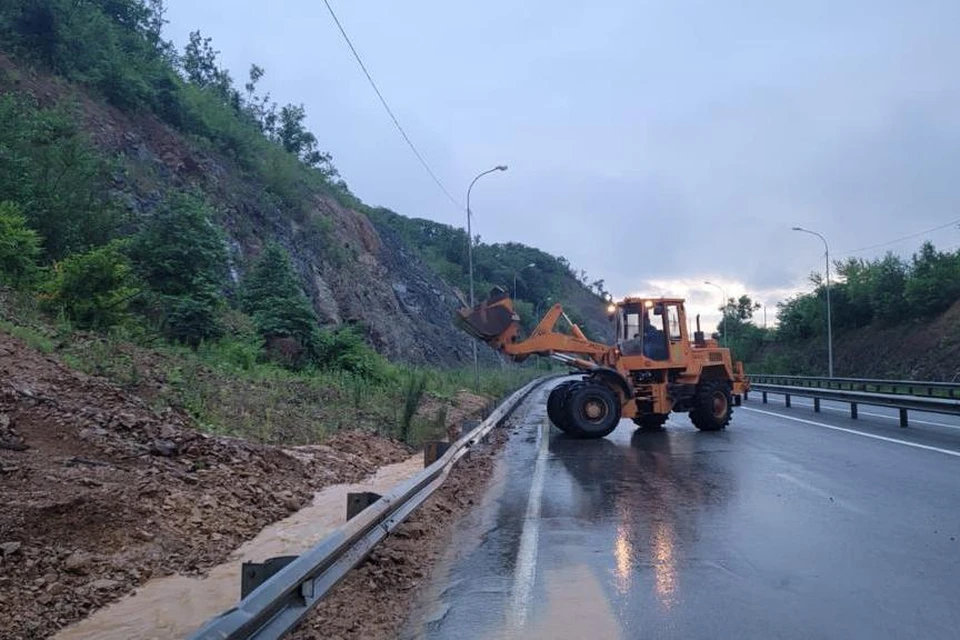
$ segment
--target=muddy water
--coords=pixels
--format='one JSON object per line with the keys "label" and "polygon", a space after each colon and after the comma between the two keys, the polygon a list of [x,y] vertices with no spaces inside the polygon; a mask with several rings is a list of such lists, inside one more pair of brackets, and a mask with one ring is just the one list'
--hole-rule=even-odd
{"label": "muddy water", "polygon": [[98,611],[88,618],[63,630],[54,637],[60,640],[154,640],[183,639],[208,620],[234,605],[239,599],[241,566],[243,561],[261,561],[274,556],[299,554],[317,543],[333,529],[345,521],[347,492],[370,491],[382,493],[422,469],[422,456],[415,456],[403,462],[383,467],[377,473],[361,483],[329,486],[316,494],[312,503],[289,517],[265,528],[259,535],[236,550],[228,562],[214,567],[202,578],[172,576],[151,580],[126,598]]}

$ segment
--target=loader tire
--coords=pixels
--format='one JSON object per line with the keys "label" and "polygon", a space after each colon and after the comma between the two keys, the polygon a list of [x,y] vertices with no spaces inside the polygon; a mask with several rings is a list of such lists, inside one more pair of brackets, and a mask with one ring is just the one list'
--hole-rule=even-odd
{"label": "loader tire", "polygon": [[641,415],[634,418],[634,421],[637,426],[644,430],[657,431],[663,429],[663,425],[667,420],[669,414],[657,414],[651,413]]}
{"label": "loader tire", "polygon": [[617,394],[607,386],[593,383],[574,383],[565,394],[564,411],[567,417],[567,433],[578,438],[589,439],[603,438],[613,432],[619,424],[621,408]]}
{"label": "loader tire", "polygon": [[566,393],[574,381],[567,381],[556,386],[549,394],[547,402],[547,409],[548,417],[554,426],[560,430],[565,432],[567,431],[566,420],[566,415],[563,408]]}
{"label": "loader tire", "polygon": [[691,420],[696,428],[702,431],[715,431],[723,429],[728,425],[731,419],[733,402],[731,396],[730,382],[723,380],[713,380],[701,383],[695,401],[695,408],[689,414]]}

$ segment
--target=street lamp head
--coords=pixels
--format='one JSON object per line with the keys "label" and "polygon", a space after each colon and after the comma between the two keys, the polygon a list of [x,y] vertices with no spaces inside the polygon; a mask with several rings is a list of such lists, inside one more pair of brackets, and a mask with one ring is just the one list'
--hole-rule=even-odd
{"label": "street lamp head", "polygon": [[791,228],[794,231],[805,231],[804,229],[798,226],[795,226]]}
{"label": "street lamp head", "polygon": [[508,166],[506,165],[499,165],[495,167],[495,170],[502,171],[506,171],[508,168]]}
{"label": "street lamp head", "polygon": [[713,283],[709,281],[704,281],[704,284],[713,286]]}
{"label": "street lamp head", "polygon": [[535,265],[537,264],[532,262],[527,265],[526,264],[526,268],[534,268],[538,265]]}

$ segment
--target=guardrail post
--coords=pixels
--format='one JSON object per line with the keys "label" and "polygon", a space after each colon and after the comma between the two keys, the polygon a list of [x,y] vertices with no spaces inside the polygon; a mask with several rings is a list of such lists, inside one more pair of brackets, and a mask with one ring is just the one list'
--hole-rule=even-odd
{"label": "guardrail post", "polygon": [[349,492],[347,496],[347,513],[346,517],[348,521],[381,498],[381,495],[373,492]]}
{"label": "guardrail post", "polygon": [[768,392],[764,391],[762,393],[762,402],[763,404],[767,404],[768,402],[768,398],[767,393]]}
{"label": "guardrail post", "polygon": [[785,394],[785,407],[790,409],[791,405],[791,397],[789,394]]}
{"label": "guardrail post", "polygon": [[851,419],[857,419],[858,417],[858,408],[857,403],[851,401],[850,405],[850,409]]}
{"label": "guardrail post", "polygon": [[904,428],[908,426],[908,414],[907,409],[903,408],[899,408],[899,415],[900,427]]}
{"label": "guardrail post", "polygon": [[820,398],[814,398],[814,404],[813,404],[815,413],[816,412],[820,412]]}
{"label": "guardrail post", "polygon": [[424,467],[428,467],[441,457],[450,448],[450,443],[439,441],[428,441],[424,447]]}

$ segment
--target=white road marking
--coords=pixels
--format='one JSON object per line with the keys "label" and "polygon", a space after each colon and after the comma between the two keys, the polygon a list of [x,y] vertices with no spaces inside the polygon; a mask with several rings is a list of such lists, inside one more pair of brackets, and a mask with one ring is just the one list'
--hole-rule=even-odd
{"label": "white road marking", "polygon": [[[908,419],[910,423],[922,424],[954,429],[960,429],[960,425],[953,425],[940,422],[929,421],[912,418]],[[883,414],[879,414],[870,412],[858,411],[859,415],[882,418],[893,420],[899,420],[899,416],[892,416]],[[825,406],[821,403],[821,408],[827,410],[844,413],[848,413],[849,409],[835,407]],[[796,406],[801,406],[805,408],[813,408],[813,403],[799,403],[795,402]]]}
{"label": "white road marking", "polygon": [[960,457],[960,451],[951,450],[931,446],[863,432],[796,417],[784,415],[779,413],[741,406],[741,409],[807,424],[861,436],[869,438],[899,444],[910,447],[927,450],[940,452],[951,456]]}
{"label": "white road marking", "polygon": [[512,605],[510,613],[510,628],[515,631],[521,630],[525,625],[536,576],[540,521],[541,505],[549,443],[549,435],[550,423],[545,415],[538,431],[539,448],[534,470],[515,568],[512,595]]}

